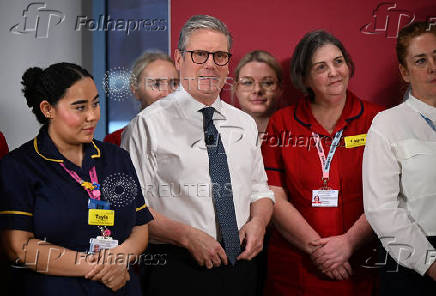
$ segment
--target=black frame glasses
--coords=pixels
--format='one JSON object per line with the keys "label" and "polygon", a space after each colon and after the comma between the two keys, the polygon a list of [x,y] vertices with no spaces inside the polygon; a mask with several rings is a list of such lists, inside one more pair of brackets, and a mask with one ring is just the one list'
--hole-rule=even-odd
{"label": "black frame glasses", "polygon": [[212,55],[214,63],[219,66],[223,66],[229,63],[232,54],[228,53],[229,52],[221,51],[211,52],[203,50],[179,50],[182,52],[188,52],[191,54],[191,58],[192,62],[198,64],[202,64],[206,63],[209,58],[210,55]]}

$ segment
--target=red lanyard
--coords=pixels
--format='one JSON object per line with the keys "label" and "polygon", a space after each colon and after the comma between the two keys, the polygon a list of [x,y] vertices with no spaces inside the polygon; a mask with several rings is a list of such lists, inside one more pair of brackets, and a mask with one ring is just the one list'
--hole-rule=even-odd
{"label": "red lanyard", "polygon": [[92,167],[89,171],[90,178],[92,183],[88,182],[85,181],[80,178],[77,173],[71,170],[67,169],[63,163],[59,163],[69,175],[87,191],[90,198],[93,199],[100,200],[101,193],[100,190],[100,186],[98,183],[98,178],[96,172],[95,166]]}

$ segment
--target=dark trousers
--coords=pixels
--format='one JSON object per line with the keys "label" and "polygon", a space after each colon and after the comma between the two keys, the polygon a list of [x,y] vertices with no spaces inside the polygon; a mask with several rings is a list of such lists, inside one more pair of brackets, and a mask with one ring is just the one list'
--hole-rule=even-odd
{"label": "dark trousers", "polygon": [[209,269],[199,266],[187,249],[171,245],[150,245],[147,250],[144,257],[150,260],[142,260],[141,273],[144,295],[161,296],[169,296],[176,295],[181,296],[186,295],[197,296],[195,295],[244,296],[252,296],[256,295],[257,285],[257,265],[256,258],[250,261],[243,260],[239,261],[233,266],[231,265],[216,267]]}
{"label": "dark trousers", "polygon": [[[378,252],[379,262],[384,262],[386,259],[386,264],[379,270],[379,290],[377,295],[384,296],[396,296],[427,295],[436,295],[436,281],[426,275],[422,276],[412,269],[406,268],[400,265],[388,254],[386,258],[386,251],[381,247]],[[436,246],[436,237],[428,237],[428,239],[433,246]]]}

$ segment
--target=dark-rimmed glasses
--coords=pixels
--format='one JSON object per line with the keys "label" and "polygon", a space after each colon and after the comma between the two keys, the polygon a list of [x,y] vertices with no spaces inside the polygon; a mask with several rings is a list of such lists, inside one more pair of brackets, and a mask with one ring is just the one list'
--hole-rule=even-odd
{"label": "dark-rimmed glasses", "polygon": [[227,64],[229,62],[230,58],[232,55],[229,53],[224,51],[220,51],[212,52],[201,50],[179,50],[182,52],[188,52],[191,54],[191,58],[192,62],[198,64],[202,64],[206,63],[210,55],[212,55],[214,63],[219,66],[223,66]]}

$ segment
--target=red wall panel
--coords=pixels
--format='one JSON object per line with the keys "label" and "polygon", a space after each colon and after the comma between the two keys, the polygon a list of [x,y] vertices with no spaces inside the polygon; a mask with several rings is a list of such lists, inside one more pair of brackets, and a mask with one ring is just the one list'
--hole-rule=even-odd
{"label": "red wall panel", "polygon": [[[177,44],[179,32],[185,21],[194,14],[209,14],[222,20],[227,25],[233,36],[232,60],[230,66],[231,74],[242,56],[250,50],[261,49],[271,52],[282,64],[285,75],[285,94],[283,98],[285,103],[291,103],[301,95],[291,85],[289,78],[289,61],[295,45],[306,32],[317,29],[324,29],[332,33],[341,40],[351,55],[356,67],[356,72],[350,83],[350,89],[362,98],[384,105],[391,106],[400,102],[405,88],[398,71],[398,64],[396,60],[395,47],[397,30],[411,21],[432,19],[436,27],[436,0],[405,0],[394,2],[338,0],[334,1],[321,1],[315,0],[293,1],[276,0],[262,1],[257,0],[247,1],[223,0],[218,2],[194,0],[172,0],[171,5],[171,47],[173,52]],[[222,95],[224,99],[229,100],[229,92],[224,91]]]}

